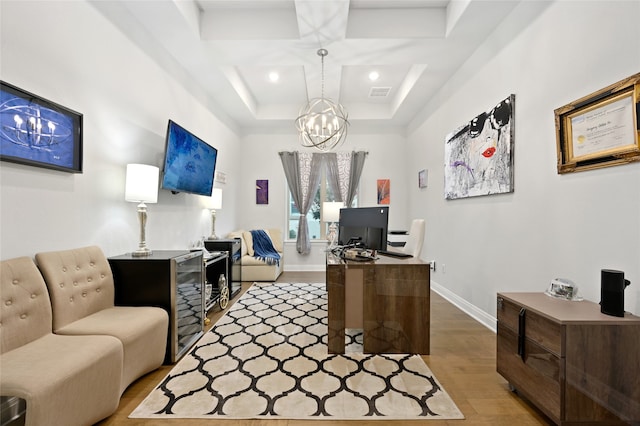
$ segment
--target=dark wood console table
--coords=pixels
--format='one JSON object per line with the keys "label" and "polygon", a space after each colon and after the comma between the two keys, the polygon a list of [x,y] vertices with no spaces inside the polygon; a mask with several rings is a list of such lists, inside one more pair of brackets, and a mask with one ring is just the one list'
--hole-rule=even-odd
{"label": "dark wood console table", "polygon": [[571,301],[554,298],[543,293],[497,293],[497,371],[519,392],[545,413],[558,425],[640,425],[640,318],[628,313],[623,317],[609,316],[601,313],[599,304],[587,301]]}
{"label": "dark wood console table", "polygon": [[145,257],[134,257],[129,253],[108,258],[113,273],[115,289],[115,301],[116,305],[141,306],[156,306],[165,309],[169,315],[169,326],[165,359],[166,364],[176,363],[203,334],[204,300],[203,281],[203,257],[201,251],[155,250],[152,255]]}
{"label": "dark wood console table", "polygon": [[333,353],[345,353],[345,328],[363,328],[363,344],[365,353],[398,353],[429,354],[430,346],[430,264],[415,258],[404,259],[381,256],[376,260],[366,262],[346,261],[328,252],[327,257],[326,281],[328,296],[328,352]]}

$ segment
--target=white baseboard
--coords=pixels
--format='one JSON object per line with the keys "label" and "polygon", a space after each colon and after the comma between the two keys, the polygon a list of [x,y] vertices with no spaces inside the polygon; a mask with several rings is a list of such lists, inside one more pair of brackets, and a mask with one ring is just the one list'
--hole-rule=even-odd
{"label": "white baseboard", "polygon": [[283,270],[286,272],[322,272],[326,271],[326,265],[323,264],[319,265],[293,265],[288,267],[286,263]]}
{"label": "white baseboard", "polygon": [[495,333],[497,330],[497,319],[488,314],[446,288],[431,280],[431,289],[458,308]]}

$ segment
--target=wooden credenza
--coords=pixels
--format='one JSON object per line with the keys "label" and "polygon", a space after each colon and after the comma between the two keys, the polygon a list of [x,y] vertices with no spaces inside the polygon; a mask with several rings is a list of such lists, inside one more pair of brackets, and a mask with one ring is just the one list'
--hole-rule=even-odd
{"label": "wooden credenza", "polygon": [[517,392],[529,400],[558,425],[640,425],[640,318],[627,313],[624,318],[602,314],[597,303],[586,301],[571,301],[554,298],[543,293],[498,293],[497,298],[498,331],[497,336],[497,370]]}

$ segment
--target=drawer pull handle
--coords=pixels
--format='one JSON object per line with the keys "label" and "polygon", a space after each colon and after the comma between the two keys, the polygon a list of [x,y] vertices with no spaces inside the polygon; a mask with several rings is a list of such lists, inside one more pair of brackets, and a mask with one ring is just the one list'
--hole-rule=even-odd
{"label": "drawer pull handle", "polygon": [[502,309],[504,300],[502,297],[498,297],[497,300],[497,307],[498,309]]}
{"label": "drawer pull handle", "polygon": [[518,336],[518,354],[524,362],[525,360],[525,319],[526,309],[522,308],[519,313]]}

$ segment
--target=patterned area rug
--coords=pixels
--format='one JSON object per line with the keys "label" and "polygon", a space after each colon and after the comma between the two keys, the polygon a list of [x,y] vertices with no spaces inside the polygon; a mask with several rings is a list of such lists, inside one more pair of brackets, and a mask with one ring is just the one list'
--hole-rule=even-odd
{"label": "patterned area rug", "polygon": [[[325,284],[293,283],[255,283],[229,310],[131,414],[131,418],[235,418],[326,419],[367,419],[371,420],[414,419],[462,419],[463,415],[418,355],[374,355],[350,352],[344,355],[327,354],[327,296]],[[350,335],[349,339],[357,344],[357,338]]]}

